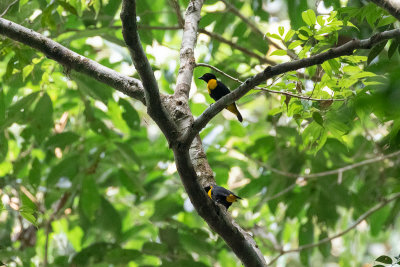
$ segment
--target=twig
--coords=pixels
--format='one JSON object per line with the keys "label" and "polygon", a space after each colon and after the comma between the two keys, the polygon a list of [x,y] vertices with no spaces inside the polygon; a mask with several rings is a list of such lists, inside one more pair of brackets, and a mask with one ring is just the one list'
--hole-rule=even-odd
{"label": "twig", "polygon": [[169,0],[169,2],[171,6],[174,10],[177,16],[178,23],[181,29],[182,27],[183,29],[185,22],[185,20],[182,15],[179,3],[177,0]]}
{"label": "twig", "polygon": [[[282,171],[272,167],[262,162],[255,159],[251,159],[253,160],[259,163],[259,164],[273,172],[287,177],[299,179],[300,177],[303,181],[315,178],[322,177],[335,174],[338,174],[338,183],[340,183],[343,178],[343,173],[346,171],[365,165],[370,164],[400,155],[400,151],[397,151],[390,154],[384,155],[379,156],[373,159],[370,159],[333,170],[322,172],[311,174],[298,174],[287,172]],[[298,184],[297,180],[296,182],[287,187],[281,191],[270,197],[263,200],[263,202],[267,202],[271,200],[275,199],[289,192],[295,188]],[[249,159],[249,155],[245,155],[248,157]]]}
{"label": "twig", "polygon": [[[296,98],[314,101],[344,101],[347,99],[340,99],[342,98],[334,99],[335,98],[330,99],[326,99],[312,98],[308,96],[304,96],[288,92],[278,91],[270,89],[263,87],[259,87],[255,86],[253,90],[258,90],[263,91],[274,94],[279,94],[288,96]],[[243,85],[243,81],[239,80],[240,79],[235,78],[213,66],[205,63],[196,63],[196,67],[207,67],[223,75],[236,82]]]}
{"label": "twig", "polygon": [[141,44],[139,35],[137,30],[136,13],[136,0],[124,0],[122,4],[122,8],[120,16],[122,23],[122,33],[127,46],[136,69],[141,79],[143,84],[146,103],[147,108],[147,112],[157,124],[167,139],[171,143],[176,139],[177,133],[176,126],[169,114],[162,103],[157,81],[153,71]]}
{"label": "twig", "polygon": [[7,6],[6,8],[3,12],[3,13],[0,14],[0,18],[4,16],[12,6],[18,2],[18,0],[16,0],[14,1]]}
{"label": "twig", "polygon": [[282,255],[295,252],[299,252],[303,250],[319,246],[320,245],[331,241],[332,240],[344,235],[353,229],[364,220],[366,219],[374,213],[396,199],[400,198],[400,193],[396,193],[391,197],[382,201],[381,203],[377,204],[359,217],[351,226],[344,230],[332,236],[324,238],[317,242],[300,246],[298,248],[287,250],[282,250],[279,255],[272,259],[269,263],[269,265],[271,265],[279,259]]}
{"label": "twig", "polygon": [[220,1],[224,2],[228,9],[234,14],[238,16],[242,21],[248,25],[253,32],[264,38],[273,46],[277,49],[282,50],[286,50],[288,55],[293,59],[297,59],[298,58],[296,54],[292,51],[291,50],[287,50],[283,48],[272,40],[272,39],[268,37],[257,27],[255,23],[242,14],[236,7],[226,0],[222,0]]}
{"label": "twig", "polygon": [[327,51],[310,57],[292,61],[273,66],[269,66],[263,71],[248,79],[235,90],[220,99],[210,107],[205,110],[194,122],[190,130],[187,131],[182,139],[182,143],[191,143],[194,137],[207,125],[209,121],[225,108],[228,105],[236,101],[245,95],[256,86],[275,76],[291,71],[316,65],[321,64],[327,60],[347,55],[352,55],[356,49],[369,49],[376,44],[389,39],[400,37],[400,29],[396,29],[375,34],[368,39],[360,40],[354,39],[341,46],[332,48]]}

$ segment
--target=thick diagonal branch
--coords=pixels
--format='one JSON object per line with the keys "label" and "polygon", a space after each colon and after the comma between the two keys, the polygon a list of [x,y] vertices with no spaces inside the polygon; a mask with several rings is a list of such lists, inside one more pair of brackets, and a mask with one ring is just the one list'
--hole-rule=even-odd
{"label": "thick diagonal branch", "polygon": [[142,84],[139,80],[123,75],[96,62],[78,54],[42,35],[32,30],[2,18],[0,18],[0,34],[29,46],[45,54],[47,57],[56,61],[62,65],[68,70],[72,69],[76,71],[87,75],[120,91],[125,94],[145,103],[144,92]]}
{"label": "thick diagonal branch", "polygon": [[137,29],[138,29],[136,19],[136,0],[124,0],[122,6],[122,10],[120,15],[122,23],[122,32],[125,42],[127,45],[135,67],[142,81],[145,93],[147,112],[158,125],[170,143],[174,141],[177,135],[176,126],[162,103],[157,82],[155,78],[154,73],[149,62],[141,44],[139,35]]}
{"label": "thick diagonal branch", "polygon": [[361,40],[355,39],[341,46],[330,49],[326,52],[302,59],[267,67],[265,70],[248,79],[235,90],[229,94],[223,97],[210,107],[204,111],[202,115],[197,118],[188,132],[186,133],[181,142],[184,143],[191,143],[194,137],[206,126],[208,122],[228,105],[238,100],[256,86],[277,75],[315,65],[321,64],[327,60],[347,55],[352,55],[356,49],[369,49],[376,44],[389,39],[400,37],[400,29],[396,29],[376,34],[368,39]]}

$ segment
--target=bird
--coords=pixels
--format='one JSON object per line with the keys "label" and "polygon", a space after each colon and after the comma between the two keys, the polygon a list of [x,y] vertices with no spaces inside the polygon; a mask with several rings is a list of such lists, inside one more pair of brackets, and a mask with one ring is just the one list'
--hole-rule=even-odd
{"label": "bird", "polygon": [[[224,96],[230,93],[230,91],[228,87],[223,83],[217,80],[215,75],[211,73],[205,73],[204,75],[198,78],[206,82],[209,95],[216,101],[223,97]],[[242,122],[243,118],[234,102],[226,107],[226,109],[235,114],[240,122]]]}
{"label": "bird", "polygon": [[216,185],[211,185],[204,188],[210,198],[214,201],[218,203],[223,205],[227,210],[232,204],[232,203],[237,201],[237,199],[243,199],[229,190],[223,187]]}

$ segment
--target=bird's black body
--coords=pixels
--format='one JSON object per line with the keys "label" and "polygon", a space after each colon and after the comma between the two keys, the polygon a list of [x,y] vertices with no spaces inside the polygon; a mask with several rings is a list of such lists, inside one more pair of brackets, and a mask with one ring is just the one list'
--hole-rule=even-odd
{"label": "bird's black body", "polygon": [[223,205],[228,209],[232,204],[232,203],[237,201],[237,199],[241,199],[241,198],[229,190],[223,187],[215,185],[211,186],[208,186],[204,188],[210,198],[216,202]]}
{"label": "bird's black body", "polygon": [[[228,87],[223,83],[217,80],[215,75],[211,73],[207,73],[200,77],[198,78],[207,82],[207,88],[210,96],[216,101],[223,97],[224,96],[230,93],[230,91]],[[235,114],[240,122],[244,121],[235,103],[232,103],[225,108],[229,110],[229,111]]]}

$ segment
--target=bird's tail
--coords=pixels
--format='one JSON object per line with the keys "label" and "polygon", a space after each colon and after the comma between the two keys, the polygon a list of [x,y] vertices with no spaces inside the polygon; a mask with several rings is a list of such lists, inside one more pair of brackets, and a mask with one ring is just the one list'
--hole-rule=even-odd
{"label": "bird's tail", "polygon": [[243,118],[238,110],[238,113],[236,115],[239,121],[242,122],[243,122]]}
{"label": "bird's tail", "polygon": [[242,116],[237,108],[236,104],[234,103],[230,105],[227,108],[229,111],[235,114],[240,122],[244,121],[243,120],[243,117]]}

